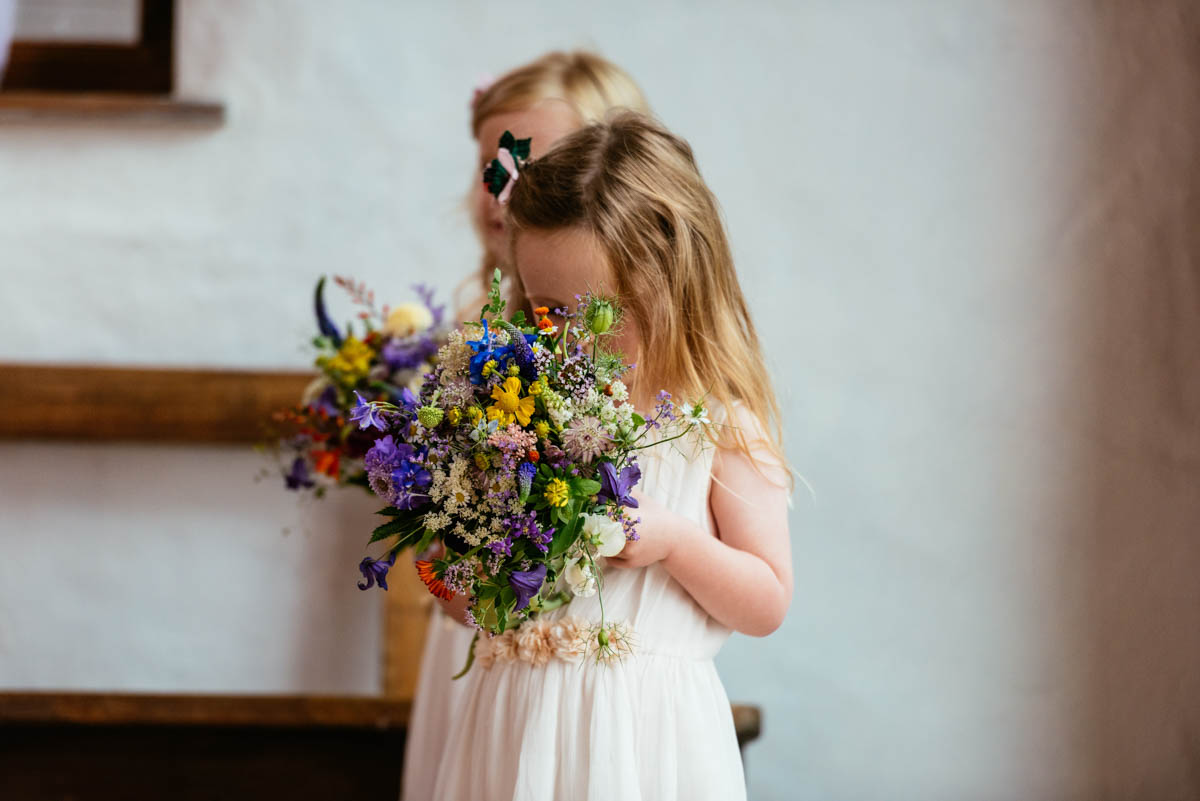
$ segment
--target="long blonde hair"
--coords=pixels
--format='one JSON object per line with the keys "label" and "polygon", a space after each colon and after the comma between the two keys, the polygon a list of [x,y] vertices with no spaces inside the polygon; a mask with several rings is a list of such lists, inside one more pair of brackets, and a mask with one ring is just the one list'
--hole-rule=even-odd
{"label": "long blonde hair", "polygon": [[[729,411],[739,401],[759,420],[770,453],[784,466],[780,413],[756,332],[740,287],[716,199],[703,181],[688,143],[645,115],[623,112],[567,136],[526,166],[509,199],[508,212],[514,242],[522,229],[550,230],[581,227],[596,237],[615,276],[617,292],[624,309],[637,322],[640,337],[638,396],[661,387],[688,397],[707,396]],[[744,432],[728,426],[713,438],[731,437],[734,446],[757,462]]]}
{"label": "long blonde hair", "polygon": [[[612,109],[626,109],[643,113],[651,112],[640,88],[628,73],[599,55],[585,51],[553,51],[504,74],[476,98],[472,107],[471,128],[473,138],[478,139],[481,128],[486,120],[495,115],[528,110],[544,100],[561,100],[575,112],[581,126],[603,119]],[[507,266],[487,251],[485,246],[479,273],[468,282],[476,294],[486,295],[495,267],[507,271]],[[479,220],[473,217],[472,222],[483,241]],[[477,170],[474,180],[480,181]]]}

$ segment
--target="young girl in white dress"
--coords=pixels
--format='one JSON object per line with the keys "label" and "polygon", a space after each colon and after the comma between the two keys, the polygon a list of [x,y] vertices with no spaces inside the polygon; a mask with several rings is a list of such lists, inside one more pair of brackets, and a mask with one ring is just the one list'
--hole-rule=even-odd
{"label": "young girl in white dress", "polygon": [[[472,172],[472,189],[468,199],[473,224],[484,250],[480,271],[459,290],[462,298],[454,320],[471,319],[484,304],[491,277],[497,266],[508,276],[508,239],[502,208],[479,180],[478,171],[496,156],[496,145],[505,129],[523,138],[532,138],[532,156],[536,156],[564,136],[618,108],[649,112],[644,96],[632,78],[620,68],[595,54],[584,52],[551,52],[478,88],[471,104],[471,131],[478,144],[478,160]],[[465,663],[473,631],[468,631],[435,606],[429,622],[408,732],[403,773],[403,801],[429,801],[448,727],[474,674],[453,682],[451,678]]]}
{"label": "young girl in white dress", "polygon": [[[480,640],[467,694],[453,718],[431,797],[437,801],[673,801],[734,801],[745,798],[743,775],[729,703],[712,660],[732,630],[763,637],[780,626],[791,598],[792,578],[786,514],[790,480],[780,443],[779,414],[754,327],[741,292],[715,199],[701,179],[688,144],[643,115],[622,114],[569,135],[525,166],[512,186],[507,209],[517,293],[532,307],[574,307],[573,297],[591,288],[619,296],[627,314],[615,344],[637,367],[626,376],[636,407],[648,411],[661,388],[680,398],[707,398],[714,419],[707,442],[653,448],[642,455],[643,481],[637,493],[640,537],[604,565],[602,595],[582,595],[501,637]],[[618,641],[609,645],[624,658],[600,660],[577,651],[575,629],[600,622],[602,598],[605,621],[617,621]]]}

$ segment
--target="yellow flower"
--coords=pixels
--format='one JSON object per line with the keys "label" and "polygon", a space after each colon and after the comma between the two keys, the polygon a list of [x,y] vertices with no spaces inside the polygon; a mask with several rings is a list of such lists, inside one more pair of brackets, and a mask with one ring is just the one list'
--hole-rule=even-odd
{"label": "yellow flower", "polygon": [[468,411],[472,424],[477,424],[483,416],[483,413],[480,408],[476,406],[471,406]]}
{"label": "yellow flower", "polygon": [[520,422],[522,426],[527,426],[535,409],[535,400],[532,396],[520,397],[521,387],[521,380],[516,377],[507,377],[503,383],[492,388],[492,398],[497,402],[488,409],[488,419],[501,419],[501,425],[509,425],[514,417]]}
{"label": "yellow flower", "polygon": [[489,377],[498,367],[498,363],[494,360],[488,360],[481,369],[481,375],[485,378]]}
{"label": "yellow flower", "polygon": [[518,376],[520,373],[520,368],[516,364],[512,364],[508,369],[507,374],[510,376]]}
{"label": "yellow flower", "polygon": [[532,396],[539,396],[545,389],[544,379],[540,377],[537,380],[531,383],[528,389],[528,393]]}
{"label": "yellow flower", "polygon": [[505,427],[514,421],[514,415],[507,413],[501,408],[495,405],[491,405],[487,410],[487,418],[489,421],[496,420],[501,428]]}
{"label": "yellow flower", "polygon": [[538,437],[544,439],[548,436],[550,428],[548,423],[544,420],[538,420],[534,426],[534,431]]}
{"label": "yellow flower", "polygon": [[458,425],[462,418],[462,411],[458,408],[451,408],[447,413],[447,418],[451,425]]}
{"label": "yellow flower", "polygon": [[351,384],[366,376],[370,368],[370,363],[373,352],[370,347],[354,336],[348,336],[334,356],[323,360],[323,365],[333,372],[339,374],[339,379]]}
{"label": "yellow flower", "polygon": [[487,470],[491,465],[491,464],[487,456],[483,453],[475,453],[474,459],[476,466],[481,470]]}
{"label": "yellow flower", "polygon": [[569,488],[564,480],[556,478],[548,482],[545,489],[544,496],[551,506],[556,507],[561,507],[567,504],[569,496]]}

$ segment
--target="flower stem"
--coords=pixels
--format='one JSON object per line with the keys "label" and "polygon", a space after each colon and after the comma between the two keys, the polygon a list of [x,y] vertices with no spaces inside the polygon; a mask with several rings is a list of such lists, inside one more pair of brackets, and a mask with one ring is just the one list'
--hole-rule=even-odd
{"label": "flower stem", "polygon": [[473,664],[475,653],[475,647],[479,637],[479,633],[477,630],[474,636],[470,643],[466,663],[462,669],[456,674],[452,676],[452,680],[456,680],[466,675]]}

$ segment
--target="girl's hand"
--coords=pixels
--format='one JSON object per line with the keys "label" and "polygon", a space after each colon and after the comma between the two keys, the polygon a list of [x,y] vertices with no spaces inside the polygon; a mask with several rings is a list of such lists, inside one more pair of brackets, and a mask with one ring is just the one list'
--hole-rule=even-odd
{"label": "girl's hand", "polygon": [[616,567],[633,568],[642,567],[667,559],[675,549],[679,539],[681,517],[656,500],[635,489],[632,494],[638,501],[640,507],[628,511],[635,517],[641,517],[641,522],[636,526],[640,539],[626,542],[622,551],[616,556],[607,558],[606,564]]}

